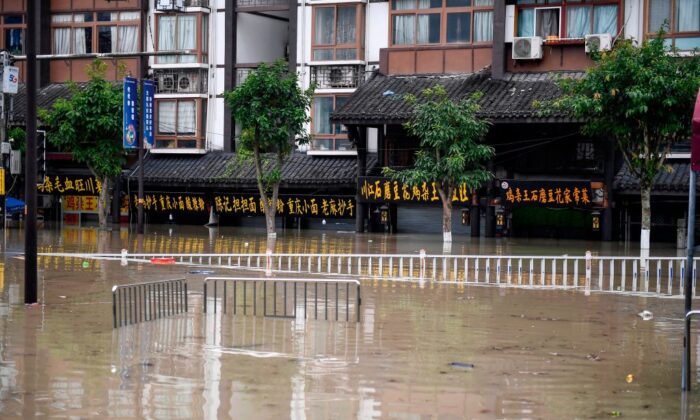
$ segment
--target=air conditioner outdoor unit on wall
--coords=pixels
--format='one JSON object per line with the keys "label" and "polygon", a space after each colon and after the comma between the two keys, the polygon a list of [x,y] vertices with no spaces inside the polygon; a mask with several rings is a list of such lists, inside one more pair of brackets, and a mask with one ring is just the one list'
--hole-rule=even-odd
{"label": "air conditioner outdoor unit on wall", "polygon": [[612,49],[612,35],[608,33],[601,34],[591,34],[585,36],[585,52],[588,53],[596,51],[608,51]]}
{"label": "air conditioner outdoor unit on wall", "polygon": [[180,93],[196,93],[197,91],[196,80],[196,76],[189,74],[184,75],[178,75],[177,91]]}
{"label": "air conditioner outdoor unit on wall", "polygon": [[353,87],[356,85],[356,76],[357,78],[356,68],[348,66],[349,67],[333,67],[329,70],[328,81],[329,86],[334,88]]}
{"label": "air conditioner outdoor unit on wall", "polygon": [[158,92],[163,93],[174,92],[176,91],[175,76],[172,74],[162,74],[158,76]]}
{"label": "air conditioner outdoor unit on wall", "polygon": [[157,0],[156,9],[162,11],[167,11],[182,10],[184,7],[184,0]]}
{"label": "air conditioner outdoor unit on wall", "polygon": [[532,37],[515,37],[513,41],[512,54],[512,58],[515,60],[528,60],[541,59],[543,55],[542,38],[538,36]]}

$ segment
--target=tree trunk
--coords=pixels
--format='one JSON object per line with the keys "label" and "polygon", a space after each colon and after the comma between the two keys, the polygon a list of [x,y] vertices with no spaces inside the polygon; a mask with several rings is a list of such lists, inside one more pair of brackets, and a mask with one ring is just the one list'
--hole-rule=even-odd
{"label": "tree trunk", "polygon": [[651,190],[651,185],[640,184],[641,196],[641,224],[640,247],[641,250],[646,250],[650,249],[650,240],[651,218],[650,198]]}
{"label": "tree trunk", "polygon": [[443,214],[442,222],[443,228],[443,243],[452,243],[452,199],[451,201],[453,189],[449,186],[445,192],[441,186],[438,190],[442,202]]}
{"label": "tree trunk", "polygon": [[109,177],[105,176],[102,179],[102,189],[98,198],[98,210],[99,228],[104,230],[107,226],[107,223],[109,214],[110,204],[110,197],[111,181]]}
{"label": "tree trunk", "polygon": [[277,198],[278,200],[279,183],[274,183],[272,197],[267,197],[267,192],[262,182],[263,176],[263,169],[259,145],[257,141],[259,133],[257,127],[255,130],[255,138],[253,146],[254,158],[254,164],[256,171],[256,178],[258,187],[265,213],[266,225],[266,229],[268,238],[276,238],[276,228],[275,224],[276,208]]}

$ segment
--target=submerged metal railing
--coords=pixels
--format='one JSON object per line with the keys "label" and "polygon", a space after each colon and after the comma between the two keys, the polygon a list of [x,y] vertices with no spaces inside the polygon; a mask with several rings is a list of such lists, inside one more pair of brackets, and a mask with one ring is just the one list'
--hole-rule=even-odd
{"label": "submerged metal railing", "polygon": [[149,321],[188,311],[187,288],[187,281],[183,278],[163,281],[112,286],[113,326],[115,328],[145,321]]}
{"label": "submerged metal railing", "polygon": [[[312,279],[290,278],[254,278],[232,277],[207,277],[204,282],[204,295],[203,312],[207,313],[210,290],[213,300],[213,310],[215,314],[220,300],[223,313],[227,313],[230,306],[234,315],[241,312],[245,315],[250,313],[254,316],[261,315],[265,317],[292,318],[296,319],[301,310],[305,319],[310,317],[317,319],[332,320],[339,320],[344,317],[346,321],[350,320],[351,307],[355,312],[353,319],[360,323],[361,289],[360,281],[353,279]],[[220,295],[218,291],[220,282],[222,286]],[[309,306],[313,311],[309,314]]]}

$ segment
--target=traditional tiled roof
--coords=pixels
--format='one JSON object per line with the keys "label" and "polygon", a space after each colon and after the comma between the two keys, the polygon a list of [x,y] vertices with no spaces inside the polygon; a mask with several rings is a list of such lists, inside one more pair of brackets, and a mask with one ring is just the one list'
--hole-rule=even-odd
{"label": "traditional tiled roof", "polygon": [[480,116],[497,122],[502,121],[571,121],[569,115],[562,111],[551,112],[544,116],[542,110],[534,109],[533,102],[553,100],[561,96],[561,90],[555,81],[559,78],[581,78],[586,73],[580,72],[514,73],[506,74],[503,79],[492,79],[489,71],[483,71],[478,73],[457,75],[434,75],[388,76],[378,73],[373,74],[369,81],[356,90],[343,107],[332,114],[332,120],[349,124],[396,124],[405,122],[411,115],[411,107],[404,99],[406,94],[419,95],[424,89],[438,84],[443,85],[449,97],[456,100],[478,91],[482,93]]}
{"label": "traditional tiled roof", "polygon": [[[654,178],[653,192],[657,193],[688,194],[689,178],[689,162],[670,162],[668,165],[669,170],[662,170]],[[637,177],[632,174],[627,165],[623,165],[614,178],[613,187],[619,192],[635,193],[639,192],[639,182]]]}
{"label": "traditional tiled roof", "polygon": [[[211,152],[201,155],[159,155],[151,154],[144,159],[144,182],[175,186],[198,185],[219,186],[224,188],[231,187],[252,187],[256,185],[255,169],[252,161],[240,161],[234,153]],[[357,156],[313,156],[302,153],[293,153],[285,162],[282,169],[283,186],[287,186],[303,188],[308,187],[316,188],[322,186],[339,186],[354,187],[357,182]],[[367,167],[371,168],[377,164],[376,155],[367,154]],[[138,175],[138,165],[130,169],[129,178],[134,181]]]}
{"label": "traditional tiled roof", "polygon": [[[40,89],[37,93],[37,108],[50,108],[57,99],[68,99],[72,97],[72,93],[68,85],[64,83],[50,84]],[[14,106],[13,111],[10,115],[10,122],[15,125],[24,125],[26,109],[26,92],[25,85],[20,85],[18,92],[14,97]],[[85,84],[79,83],[78,86],[82,86]]]}

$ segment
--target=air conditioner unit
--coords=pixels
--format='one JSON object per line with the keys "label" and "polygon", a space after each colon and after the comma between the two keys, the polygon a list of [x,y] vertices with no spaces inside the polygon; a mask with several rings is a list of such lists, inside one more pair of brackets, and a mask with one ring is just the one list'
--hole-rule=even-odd
{"label": "air conditioner unit", "polygon": [[158,76],[158,91],[161,93],[173,92],[176,91],[175,75],[171,74],[162,74]]}
{"label": "air conditioner unit", "polygon": [[196,77],[190,73],[186,75],[179,75],[177,85],[177,92],[182,93],[196,93],[197,89],[196,82]]}
{"label": "air conditioner unit", "polygon": [[330,87],[337,88],[352,87],[356,86],[357,71],[356,67],[350,66],[344,67],[331,67],[328,74],[328,84]]}
{"label": "air conditioner unit", "polygon": [[541,37],[537,36],[533,37],[515,37],[513,41],[512,54],[512,58],[515,60],[528,60],[541,59],[543,55],[542,43],[543,41]]}
{"label": "air conditioner unit", "polygon": [[18,150],[11,150],[10,155],[10,175],[17,175],[21,174],[22,170],[22,165],[21,152]]}
{"label": "air conditioner unit", "polygon": [[184,9],[184,0],[157,0],[156,10],[165,11],[171,11],[180,10]]}
{"label": "air conditioner unit", "polygon": [[585,52],[590,53],[596,51],[608,51],[612,49],[612,35],[608,33],[601,34],[591,34],[585,36]]}

